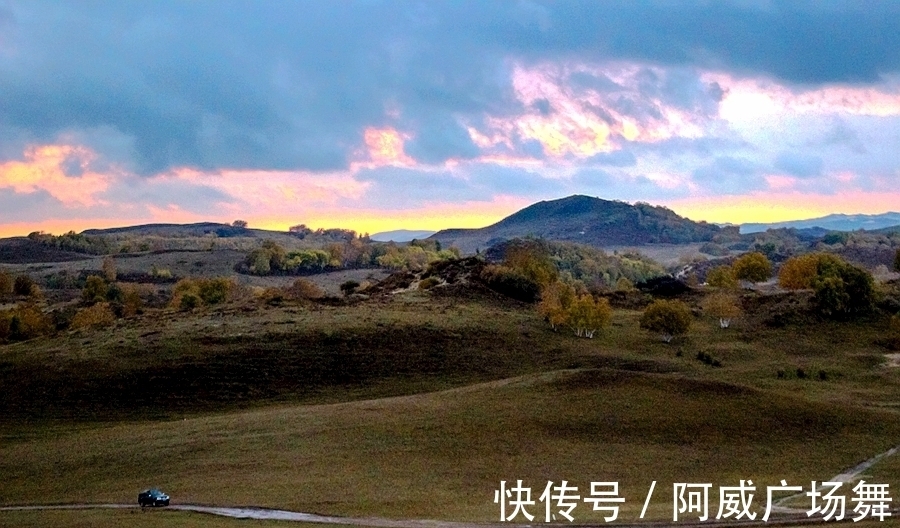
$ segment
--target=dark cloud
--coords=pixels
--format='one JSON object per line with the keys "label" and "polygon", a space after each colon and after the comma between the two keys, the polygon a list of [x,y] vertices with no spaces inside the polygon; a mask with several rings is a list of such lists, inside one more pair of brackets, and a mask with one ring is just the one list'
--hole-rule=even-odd
{"label": "dark cloud", "polygon": [[701,115],[713,112],[723,93],[719,85],[700,83],[694,70],[702,68],[766,75],[805,87],[827,83],[870,83],[900,69],[900,3],[885,1],[786,2],[782,3],[629,1],[465,2],[358,2],[351,4],[317,1],[258,4],[238,1],[126,3],[107,1],[69,3],[17,0],[0,9],[0,144],[56,140],[62,135],[101,129],[119,134],[130,149],[130,169],[149,175],[172,167],[328,170],[346,168],[366,126],[409,126],[411,156],[428,163],[475,156],[478,151],[460,125],[490,115],[499,117],[526,111],[553,112],[550,102],[538,101],[531,110],[521,108],[509,84],[513,64],[568,60],[591,63],[635,60],[666,68],[662,72],[647,68],[639,73],[638,88],[646,99],[624,96],[619,85],[604,76],[577,72],[567,75],[574,87],[612,94],[611,107],[625,114],[660,118],[660,108],[645,103],[648,97]]}
{"label": "dark cloud", "polygon": [[161,178],[131,178],[118,181],[98,196],[101,200],[114,204],[138,204],[142,209],[151,206],[159,208],[168,208],[173,206],[185,211],[199,213],[207,213],[219,205],[239,202],[238,198],[233,197],[213,187],[181,180],[173,180]]}
{"label": "dark cloud", "polygon": [[29,222],[38,222],[46,219],[48,211],[57,211],[63,208],[63,204],[48,192],[44,190],[38,190],[33,192],[19,193],[10,188],[0,188],[0,223]]}
{"label": "dark cloud", "polygon": [[710,163],[695,169],[692,174],[694,181],[706,190],[712,190],[717,193],[726,194],[742,194],[750,191],[765,189],[767,185],[763,175],[762,167],[747,159],[728,156],[717,157]]}
{"label": "dark cloud", "polygon": [[588,158],[588,162],[603,166],[622,167],[627,167],[636,165],[637,159],[633,153],[629,150],[622,149],[616,151],[600,153]]}
{"label": "dark cloud", "polygon": [[779,170],[800,178],[808,178],[822,175],[823,163],[823,159],[818,156],[792,152],[782,152],[776,158],[774,162],[774,167]]}

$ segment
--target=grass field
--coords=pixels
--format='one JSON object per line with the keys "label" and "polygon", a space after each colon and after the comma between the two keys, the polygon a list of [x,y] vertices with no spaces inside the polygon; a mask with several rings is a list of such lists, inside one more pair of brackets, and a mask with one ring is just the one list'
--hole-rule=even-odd
{"label": "grass field", "polygon": [[[409,293],[344,305],[291,304],[262,308],[236,303],[190,315],[161,310],[99,330],[82,330],[0,347],[0,476],[0,504],[132,502],[138,490],[157,484],[182,503],[261,506],[336,515],[491,522],[499,515],[492,496],[501,481],[524,480],[538,497],[547,481],[567,480],[585,494],[591,481],[617,481],[625,501],[619,520],[636,521],[651,480],[658,481],[648,518],[670,519],[673,482],[710,482],[717,488],[750,478],[758,486],[758,498],[781,479],[807,487],[900,443],[900,369],[884,367],[884,350],[875,344],[887,323],[878,317],[853,323],[799,322],[767,327],[751,301],[748,315],[724,332],[713,321],[697,320],[690,334],[668,346],[637,328],[640,312],[617,308],[610,327],[592,341],[550,331],[531,308],[507,301]],[[129,512],[0,512],[0,525],[67,525],[95,518],[97,525],[114,525]],[[890,457],[870,469],[872,480],[900,487],[900,459]],[[167,511],[166,525],[252,525]],[[601,519],[583,503],[574,512],[578,521]],[[695,359],[699,351],[721,360],[722,368],[713,368]]]}

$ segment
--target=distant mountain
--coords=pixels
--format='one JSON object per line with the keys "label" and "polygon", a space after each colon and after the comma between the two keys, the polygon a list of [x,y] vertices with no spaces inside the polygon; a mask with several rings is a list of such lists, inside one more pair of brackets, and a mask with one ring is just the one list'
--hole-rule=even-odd
{"label": "distant mountain", "polygon": [[435,233],[434,231],[410,230],[400,229],[402,230],[397,230],[381,232],[370,235],[370,240],[381,242],[408,242],[414,239],[422,239],[427,238]]}
{"label": "distant mountain", "polygon": [[868,230],[876,230],[900,225],[900,213],[894,212],[890,212],[881,214],[873,215],[858,214],[854,215],[838,214],[833,214],[818,218],[804,220],[790,221],[775,223],[749,223],[740,225],[741,234],[766,231],[767,229],[788,228],[806,229],[813,228],[819,228],[829,231],[853,231],[861,229]]}
{"label": "distant mountain", "polygon": [[165,223],[149,224],[101,229],[88,229],[81,233],[85,235],[112,235],[159,236],[202,236],[212,234],[219,236],[254,236],[251,229],[237,227],[227,224],[207,222],[188,224],[169,224]]}
{"label": "distant mountain", "polygon": [[495,224],[481,229],[443,229],[429,238],[438,240],[445,246],[454,245],[467,253],[474,252],[477,248],[484,249],[498,242],[517,237],[533,236],[551,240],[572,241],[600,247],[614,245],[637,245],[659,243],[672,243],[677,244],[710,241],[715,235],[731,231],[736,235],[736,228],[724,228],[703,222],[695,222],[679,216],[669,209],[643,203],[631,204],[579,195],[575,195],[562,199],[539,202],[519,211]]}

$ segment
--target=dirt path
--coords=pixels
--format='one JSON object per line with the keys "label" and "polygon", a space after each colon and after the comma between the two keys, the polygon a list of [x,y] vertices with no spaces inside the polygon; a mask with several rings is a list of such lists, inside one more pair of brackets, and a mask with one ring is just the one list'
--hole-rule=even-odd
{"label": "dirt path", "polygon": [[[377,518],[362,518],[327,516],[293,511],[246,507],[240,508],[182,504],[168,506],[168,509],[208,514],[240,519],[273,520],[384,528],[531,528],[536,524],[546,524],[538,521],[528,525],[508,523],[474,523],[428,520],[396,520]],[[720,522],[716,521],[699,522],[680,522],[674,523],[660,522],[602,524],[566,524],[570,526],[603,526],[609,528],[625,528],[630,527],[653,528],[668,526],[677,526],[681,528],[712,528],[738,526],[800,525],[823,522],[819,517],[808,517],[804,509],[786,507],[780,505],[806,494],[800,493],[774,501],[772,512],[781,515],[764,522],[760,520]],[[135,509],[140,507],[135,504],[73,504],[69,505],[41,505],[0,507],[0,511],[31,511],[97,509]],[[831,482],[850,482],[881,460],[900,451],[900,446],[896,446],[865,461],[831,478]],[[891,510],[893,516],[900,516],[900,507]]]}

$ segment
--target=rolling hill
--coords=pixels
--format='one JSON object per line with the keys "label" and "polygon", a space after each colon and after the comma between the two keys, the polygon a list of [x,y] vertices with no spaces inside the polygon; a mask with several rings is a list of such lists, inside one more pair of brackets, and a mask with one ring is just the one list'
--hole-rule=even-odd
{"label": "rolling hill", "polygon": [[498,242],[517,237],[534,236],[548,239],[577,242],[600,247],[615,245],[639,245],[661,243],[679,244],[710,241],[715,236],[721,234],[737,234],[737,227],[722,227],[702,222],[697,222],[681,217],[669,209],[644,203],[631,204],[580,195],[575,195],[562,199],[538,202],[521,210],[493,225],[478,229],[453,229],[443,230],[429,237],[441,242],[445,246],[455,245],[465,252],[473,252],[478,248],[483,249]]}

